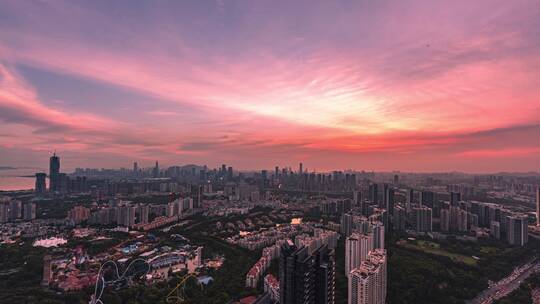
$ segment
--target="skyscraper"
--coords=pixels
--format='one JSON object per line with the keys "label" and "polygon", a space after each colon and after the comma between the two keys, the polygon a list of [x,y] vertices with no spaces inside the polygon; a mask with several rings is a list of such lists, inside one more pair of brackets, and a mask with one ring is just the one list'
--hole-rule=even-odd
{"label": "skyscraper", "polygon": [[152,171],[152,176],[155,178],[159,177],[159,169],[158,160],[157,162],[156,160],[155,165]]}
{"label": "skyscraper", "polygon": [[55,153],[50,157],[50,161],[49,182],[49,191],[54,192],[59,191],[59,186],[60,188],[59,182],[60,164],[60,160],[58,156],[57,157]]}
{"label": "skyscraper", "polygon": [[135,162],[133,164],[133,172],[136,174],[138,171],[138,164],[139,163]]}
{"label": "skyscraper", "polygon": [[335,269],[334,252],[325,245],[321,246],[310,255],[307,247],[296,247],[292,241],[288,240],[282,247],[282,251],[279,262],[280,280],[280,303],[285,304],[334,304]]}
{"label": "skyscraper", "polygon": [[42,194],[46,192],[46,173],[36,173],[35,175],[36,179],[35,186],[35,193],[38,194]]}
{"label": "skyscraper", "polygon": [[303,173],[303,164],[301,163],[299,163],[299,174],[302,175]]}

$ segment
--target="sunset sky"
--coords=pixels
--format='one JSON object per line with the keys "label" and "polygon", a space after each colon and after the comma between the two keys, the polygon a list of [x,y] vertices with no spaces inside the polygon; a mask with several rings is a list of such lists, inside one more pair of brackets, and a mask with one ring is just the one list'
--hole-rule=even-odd
{"label": "sunset sky", "polygon": [[540,1],[431,1],[201,1],[4,1],[0,1],[0,166],[48,166],[49,153],[55,149],[62,158],[63,170],[78,167],[130,167],[133,160],[146,167],[158,159],[163,166],[192,163],[214,166],[224,163],[240,169],[255,169],[297,165],[301,160],[309,170],[357,169],[374,170],[486,172],[540,170]]}

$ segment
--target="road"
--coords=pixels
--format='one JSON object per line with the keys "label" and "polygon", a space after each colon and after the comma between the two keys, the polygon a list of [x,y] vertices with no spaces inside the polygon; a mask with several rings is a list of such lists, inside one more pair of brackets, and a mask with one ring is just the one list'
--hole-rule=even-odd
{"label": "road", "polygon": [[493,284],[487,289],[482,292],[474,299],[467,302],[467,304],[491,304],[495,300],[499,299],[507,295],[519,287],[521,283],[533,273],[540,270],[540,261],[534,261],[521,266],[513,271],[509,276]]}

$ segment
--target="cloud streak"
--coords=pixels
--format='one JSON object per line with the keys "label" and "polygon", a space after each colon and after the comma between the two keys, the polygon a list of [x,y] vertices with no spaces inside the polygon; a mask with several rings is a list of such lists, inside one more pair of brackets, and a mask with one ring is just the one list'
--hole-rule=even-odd
{"label": "cloud streak", "polygon": [[[238,3],[234,2],[163,3],[149,7],[118,2],[106,7],[100,5],[68,2],[42,3],[7,1],[0,23],[0,60],[6,62],[1,69],[0,116],[5,127],[25,136],[25,143],[40,147],[54,142],[71,151],[125,154],[133,158],[164,158],[171,163],[177,161],[218,163],[224,158],[246,166],[311,159],[320,168],[331,169],[333,165],[361,168],[365,163],[364,158],[380,161],[374,153],[395,154],[393,164],[399,170],[401,161],[427,168],[469,169],[468,158],[487,155],[482,170],[497,170],[498,163],[490,159],[501,156],[515,158],[515,164],[532,155],[540,144],[534,133],[540,120],[540,90],[536,83],[540,67],[539,8],[531,1],[501,2],[480,1],[440,5],[427,0],[402,3],[359,1],[352,3],[319,1]],[[122,88],[141,99],[152,99],[152,106],[134,101],[123,110],[111,99],[110,113],[80,104],[75,100],[59,103],[41,96],[40,82],[30,83],[16,72],[17,65],[27,65],[51,74],[60,74],[68,78],[97,82],[98,86]],[[415,153],[431,153],[430,159],[439,158],[441,165],[423,164],[421,159],[414,159]],[[3,146],[20,147],[21,142],[11,140]],[[91,99],[102,102],[99,91]],[[21,131],[15,131],[13,125],[24,125]],[[346,163],[339,158],[347,154]],[[486,6],[498,8],[487,11]]]}

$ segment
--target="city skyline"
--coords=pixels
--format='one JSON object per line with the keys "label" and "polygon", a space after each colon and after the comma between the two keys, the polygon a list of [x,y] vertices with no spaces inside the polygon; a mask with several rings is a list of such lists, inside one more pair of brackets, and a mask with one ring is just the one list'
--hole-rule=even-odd
{"label": "city skyline", "polygon": [[431,172],[454,171],[474,173],[540,171],[540,90],[536,85],[538,67],[540,8],[531,1],[482,1],[439,4],[430,1],[398,2],[332,2],[320,1],[239,3],[234,1],[214,1],[145,3],[119,2],[110,3],[36,2],[4,1],[0,17],[0,166],[37,166],[46,162],[45,154],[57,150],[66,159],[66,167],[129,167],[133,160],[143,164],[159,160],[164,166],[190,163],[216,166],[225,162],[243,170],[304,163],[308,168],[323,171],[342,169]]}

